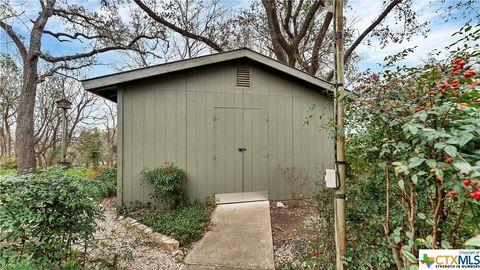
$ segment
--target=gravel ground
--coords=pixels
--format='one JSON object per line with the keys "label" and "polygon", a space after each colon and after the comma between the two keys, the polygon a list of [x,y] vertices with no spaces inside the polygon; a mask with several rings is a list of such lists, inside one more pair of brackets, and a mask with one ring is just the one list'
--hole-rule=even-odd
{"label": "gravel ground", "polygon": [[284,207],[278,207],[275,201],[271,201],[272,236],[273,234],[274,249],[274,253],[276,268],[279,269],[282,263],[291,262],[295,266],[299,266],[302,262],[294,255],[295,243],[299,241],[305,243],[308,241],[314,240],[318,232],[319,220],[318,212],[313,203],[309,200],[294,200],[290,201],[282,201]]}
{"label": "gravel ground", "polygon": [[102,204],[104,208],[105,220],[98,221],[99,229],[95,234],[94,247],[90,246],[88,250],[88,261],[92,264],[105,266],[109,268],[135,270],[155,270],[159,269],[172,270],[180,269],[183,258],[181,254],[174,257],[167,252],[157,247],[146,237],[134,231],[127,228],[116,220],[116,212],[113,207],[115,199],[111,198],[103,201]]}

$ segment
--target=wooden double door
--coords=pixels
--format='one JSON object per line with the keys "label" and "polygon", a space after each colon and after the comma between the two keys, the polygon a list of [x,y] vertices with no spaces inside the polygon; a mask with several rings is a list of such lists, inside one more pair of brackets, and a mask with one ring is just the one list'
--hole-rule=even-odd
{"label": "wooden double door", "polygon": [[268,109],[252,106],[233,106],[229,107],[214,107],[214,145],[217,193],[232,193],[243,192],[264,191],[268,190],[269,185],[268,172],[269,145],[268,141],[269,135],[269,120]]}

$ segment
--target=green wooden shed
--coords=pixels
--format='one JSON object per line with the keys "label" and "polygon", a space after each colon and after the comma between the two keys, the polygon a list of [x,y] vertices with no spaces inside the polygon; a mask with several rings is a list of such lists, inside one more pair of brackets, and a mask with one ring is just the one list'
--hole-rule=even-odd
{"label": "green wooden shed", "polygon": [[[334,168],[334,140],[324,127],[333,117],[332,84],[248,49],[240,49],[232,51],[208,55],[84,80],[83,85],[86,90],[113,101],[117,103],[118,115],[118,202],[124,206],[136,201],[149,202],[152,188],[142,181],[142,170],[159,167],[166,162],[172,162],[186,171],[187,178],[186,187],[191,200],[217,196],[221,200],[231,200],[233,194],[239,198],[255,198],[268,195],[269,199],[279,200],[290,199],[294,196],[308,197],[313,193],[315,180],[323,177],[325,168]],[[311,104],[316,104],[317,116],[310,119],[309,124],[304,124]]]}

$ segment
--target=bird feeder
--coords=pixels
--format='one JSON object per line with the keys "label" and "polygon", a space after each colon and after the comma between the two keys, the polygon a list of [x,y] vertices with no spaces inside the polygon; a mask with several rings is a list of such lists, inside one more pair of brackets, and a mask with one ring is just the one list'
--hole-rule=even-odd
{"label": "bird feeder", "polygon": [[61,109],[65,109],[66,110],[71,109],[72,103],[66,99],[64,98],[56,101],[57,108]]}

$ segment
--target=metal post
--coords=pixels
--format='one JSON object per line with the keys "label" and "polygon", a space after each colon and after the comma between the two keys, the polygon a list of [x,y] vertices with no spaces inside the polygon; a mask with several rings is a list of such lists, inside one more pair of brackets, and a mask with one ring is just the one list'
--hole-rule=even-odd
{"label": "metal post", "polygon": [[337,120],[336,125],[336,167],[339,186],[335,193],[335,233],[336,240],[336,269],[346,269],[341,259],[341,257],[345,256],[347,246],[346,231],[346,212],[345,189],[345,180],[346,176],[345,163],[345,147],[344,124],[344,118],[345,114],[344,101],[345,94],[344,85],[344,26],[343,19],[344,0],[335,0],[334,12],[335,16],[334,24],[335,26],[335,75],[336,91],[335,95],[336,101],[336,116]]}
{"label": "metal post", "polygon": [[57,108],[62,109],[62,139],[61,154],[61,158],[60,165],[65,166],[70,166],[70,163],[66,160],[67,146],[67,110],[71,108],[72,104],[72,103],[64,98],[63,99],[57,100],[56,103],[57,104]]}
{"label": "metal post", "polygon": [[61,157],[61,161],[64,165],[66,162],[66,155],[67,149],[66,140],[67,124],[66,122],[67,110],[66,108],[62,108],[63,113],[62,126],[62,144]]}

